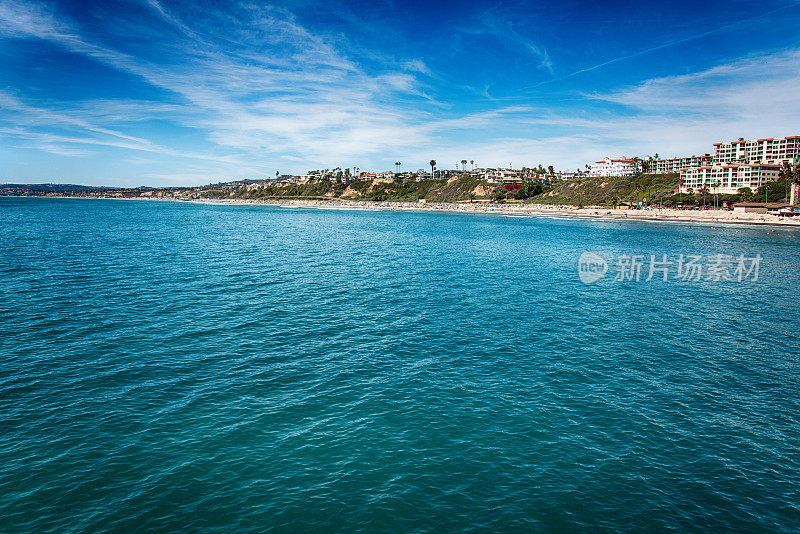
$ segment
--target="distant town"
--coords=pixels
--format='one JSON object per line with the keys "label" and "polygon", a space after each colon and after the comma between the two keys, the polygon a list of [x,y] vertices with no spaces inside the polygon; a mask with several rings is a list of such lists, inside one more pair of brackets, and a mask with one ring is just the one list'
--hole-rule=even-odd
{"label": "distant town", "polygon": [[402,170],[402,162],[395,162],[395,169],[377,172],[361,171],[358,167],[311,170],[302,175],[286,175],[279,172],[273,177],[227,181],[195,187],[153,187],[121,188],[78,186],[59,184],[0,184],[0,196],[65,196],[131,198],[162,198],[179,200],[300,198],[333,199],[462,202],[531,202],[581,205],[645,207],[657,204],[664,207],[732,208],[734,204],[753,204],[752,208],[778,210],[790,214],[798,213],[798,183],[800,179],[800,136],[751,140],[741,139],[714,143],[712,153],[663,159],[658,155],[639,157],[606,157],[574,171],[557,171],[554,167],[484,168],[465,158],[451,168],[443,168],[432,159],[427,167],[411,171]]}

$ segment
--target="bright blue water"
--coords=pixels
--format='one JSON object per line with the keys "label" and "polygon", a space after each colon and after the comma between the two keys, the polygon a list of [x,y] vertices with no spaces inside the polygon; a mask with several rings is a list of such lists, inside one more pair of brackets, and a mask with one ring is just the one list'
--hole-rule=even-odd
{"label": "bright blue water", "polygon": [[[299,531],[536,531],[629,530],[795,531],[800,523],[800,436],[798,301],[800,231],[726,228],[432,213],[363,212],[125,201],[0,199],[0,532]],[[764,257],[757,282],[603,282],[589,287],[579,282],[575,262],[584,249],[607,253],[759,253]]]}

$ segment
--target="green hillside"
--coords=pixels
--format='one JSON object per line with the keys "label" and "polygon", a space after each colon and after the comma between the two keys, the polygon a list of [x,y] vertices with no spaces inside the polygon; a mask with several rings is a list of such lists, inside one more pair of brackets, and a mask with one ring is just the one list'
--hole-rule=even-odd
{"label": "green hillside", "polygon": [[548,204],[583,205],[611,205],[626,202],[634,202],[649,199],[653,202],[657,202],[662,198],[669,198],[677,193],[680,183],[679,174],[666,174],[660,175],[648,174],[635,176],[617,177],[588,177],[580,180],[564,181],[554,184],[551,190],[533,198],[532,202]]}
{"label": "green hillside", "polygon": [[[394,201],[415,202],[421,199],[433,202],[495,201],[582,206],[614,206],[626,203],[646,202],[651,205],[676,206],[713,204],[713,191],[695,191],[693,195],[678,193],[680,179],[678,174],[647,174],[622,177],[589,177],[577,180],[557,180],[550,184],[526,184],[520,189],[508,192],[502,184],[490,184],[480,179],[469,176],[457,175],[445,180],[363,180],[347,185],[326,179],[313,180],[305,184],[275,185],[259,188],[218,189],[203,191],[202,196],[206,198],[267,200],[272,199],[340,199],[370,201]],[[764,187],[756,191],[731,195],[717,194],[717,203],[759,199],[764,198]],[[782,177],[779,181],[767,183],[770,201],[780,201],[785,195],[786,179]]]}
{"label": "green hillside", "polygon": [[345,199],[375,201],[406,201],[415,202],[421,199],[438,202],[455,202],[489,198],[497,194],[503,188],[469,176],[456,176],[446,180],[399,180],[391,182],[364,180],[345,185],[326,179],[316,180],[303,184],[294,184],[282,186],[271,186],[247,190],[246,186],[232,191],[209,190],[202,195],[207,198],[228,198],[262,200],[299,198],[336,199]]}

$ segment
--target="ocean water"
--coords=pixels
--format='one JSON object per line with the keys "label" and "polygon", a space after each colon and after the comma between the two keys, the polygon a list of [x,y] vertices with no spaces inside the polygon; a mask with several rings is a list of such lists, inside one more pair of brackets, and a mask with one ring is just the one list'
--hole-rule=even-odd
{"label": "ocean water", "polygon": [[[133,201],[3,198],[0,207],[0,532],[175,532],[710,531],[796,532],[800,525],[799,230],[454,214],[332,210]],[[578,279],[578,257],[587,250],[612,260],[622,255],[761,255],[758,279],[611,279],[587,285]]]}

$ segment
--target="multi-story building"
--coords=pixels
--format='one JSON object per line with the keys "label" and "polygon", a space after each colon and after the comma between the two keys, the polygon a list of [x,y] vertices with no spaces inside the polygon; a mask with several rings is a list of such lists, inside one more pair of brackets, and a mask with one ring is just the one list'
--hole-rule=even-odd
{"label": "multi-story building", "polygon": [[395,176],[395,173],[390,171],[384,171],[386,172],[368,173],[362,173],[361,177],[365,180],[376,180],[374,179],[383,180],[393,180]]}
{"label": "multi-story building", "polygon": [[680,173],[682,168],[703,166],[712,164],[712,157],[709,153],[699,156],[694,156],[665,159],[653,159],[649,160],[649,173],[659,174],[676,173]]}
{"label": "multi-story building", "polygon": [[522,183],[523,179],[518,172],[508,169],[487,169],[482,177],[489,183]]}
{"label": "multi-story building", "polygon": [[574,172],[568,171],[562,171],[555,174],[555,178],[563,180],[575,180],[583,178],[589,175],[588,173],[579,170]]}
{"label": "multi-story building", "polygon": [[[697,190],[705,185],[711,188],[713,183],[720,182],[717,192],[736,193],[739,188],[748,187],[755,190],[771,180],[777,180],[780,175],[781,166],[785,163],[795,166],[800,166],[800,136],[789,136],[781,138],[769,138],[753,140],[740,139],[736,141],[714,144],[714,155],[707,154],[680,158],[648,159],[648,172],[657,174],[680,173],[681,183],[680,192],[686,192],[690,189]],[[606,158],[595,163],[589,172],[589,176],[623,176],[636,174],[642,170],[637,158],[614,159]]]}
{"label": "multi-story building", "polygon": [[455,173],[455,171],[443,169],[435,169],[432,176],[430,171],[425,169],[419,169],[416,173],[416,181],[428,180],[433,179],[444,179]]}
{"label": "multi-story building", "polygon": [[[800,164],[800,135],[781,138],[769,138],[754,140],[740,139],[736,141],[714,144],[715,153],[711,163],[705,162],[695,165],[688,165],[680,169],[682,181],[680,191],[685,192],[691,189],[696,191],[705,186],[718,192],[736,194],[739,188],[748,187],[754,191],[769,181],[778,180],[783,163],[795,165]],[[712,187],[716,183],[721,184],[716,188]]]}
{"label": "multi-story building", "polygon": [[740,188],[749,187],[753,192],[768,181],[778,180],[781,168],[779,165],[774,165],[757,163],[753,164],[725,164],[715,163],[711,165],[706,165],[681,169],[681,192],[699,192],[705,185],[711,193],[736,194]]}
{"label": "multi-story building", "polygon": [[606,157],[604,160],[598,161],[590,168],[589,176],[626,176],[636,174],[641,168],[640,162],[632,158],[627,158],[613,159]]}
{"label": "multi-story building", "polygon": [[781,165],[785,162],[795,165],[800,164],[800,135],[781,138],[769,138],[754,140],[740,140],[724,143],[715,143],[715,160],[721,163],[760,163]]}

